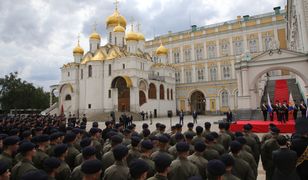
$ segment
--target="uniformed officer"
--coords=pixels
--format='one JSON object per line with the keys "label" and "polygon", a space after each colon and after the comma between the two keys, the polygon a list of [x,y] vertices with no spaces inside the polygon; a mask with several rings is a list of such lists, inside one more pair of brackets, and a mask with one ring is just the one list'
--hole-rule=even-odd
{"label": "uniformed officer", "polygon": [[232,140],[230,136],[225,132],[225,124],[227,123],[219,123],[219,138],[218,136],[217,142],[221,144],[225,149],[225,151],[228,151],[229,145]]}
{"label": "uniformed officer", "polygon": [[301,100],[299,108],[300,108],[301,114],[302,116],[300,117],[306,117],[307,106],[304,101],[305,100]]}
{"label": "uniformed officer", "polygon": [[102,160],[104,162],[103,167],[103,174],[105,170],[109,167],[114,164],[115,160],[113,150],[116,146],[122,143],[122,139],[119,135],[115,135],[111,137],[111,147],[112,149],[103,155]]}
{"label": "uniformed officer", "polygon": [[56,180],[56,178],[55,178],[58,171],[59,166],[60,168],[61,161],[58,159],[54,157],[50,157],[50,158],[45,159],[43,163],[43,168],[48,175],[48,180]]}
{"label": "uniformed officer", "polygon": [[223,176],[223,180],[240,180],[240,179],[232,174],[232,169],[235,163],[234,159],[231,155],[227,154],[225,154],[221,156],[220,160],[224,163],[225,167],[225,174]]}
{"label": "uniformed officer", "polygon": [[154,147],[152,142],[149,140],[145,140],[141,142],[141,154],[140,159],[144,160],[147,164],[148,164],[149,168],[147,175],[147,178],[152,177],[155,173],[155,165],[154,161],[150,158],[152,153],[153,147]]}
{"label": "uniformed officer", "polygon": [[171,159],[173,159],[172,155],[169,154],[167,150],[168,146],[169,138],[164,135],[160,135],[158,138],[159,143],[158,146],[159,150],[158,150],[152,153],[154,154],[151,155],[151,159],[154,160],[155,157],[159,154],[165,154],[169,156],[170,156]]}
{"label": "uniformed officer", "polygon": [[265,122],[267,119],[268,107],[265,102],[264,100],[261,106],[261,109],[264,119]]}
{"label": "uniformed officer", "polygon": [[11,176],[9,169],[9,164],[8,164],[4,161],[0,160],[0,179],[3,180],[9,180],[10,178],[10,174]]}
{"label": "uniformed officer", "polygon": [[94,127],[90,129],[89,134],[91,135],[91,139],[93,143],[93,146],[96,148],[97,152],[97,159],[102,159],[103,146],[102,145],[100,141],[101,136],[100,131],[100,129]]}
{"label": "uniformed officer", "polygon": [[244,134],[244,138],[246,139],[248,147],[249,145],[252,150],[253,154],[253,155],[257,164],[258,164],[260,157],[260,141],[258,137],[258,136],[253,133],[252,134],[252,130],[253,126],[250,124],[245,124],[243,128],[244,129],[243,134]]}
{"label": "uniformed officer", "polygon": [[58,172],[56,176],[56,179],[59,180],[68,180],[70,176],[71,172],[69,165],[65,162],[65,158],[66,158],[68,152],[68,148],[67,144],[57,144],[54,149],[54,153],[55,157],[59,159],[61,162],[59,169],[58,167]]}
{"label": "uniformed officer", "polygon": [[158,154],[154,159],[155,165],[155,169],[157,173],[152,177],[147,180],[168,180],[167,176],[170,171],[171,168],[170,167],[172,160],[169,155],[163,154]]}
{"label": "uniformed officer", "polygon": [[193,138],[192,143],[193,144],[194,144],[199,141],[200,141],[204,142],[205,140],[206,139],[202,136],[203,132],[203,128],[201,126],[197,126],[196,129],[196,136]]}
{"label": "uniformed officer", "polygon": [[130,174],[132,180],[146,180],[147,178],[147,173],[149,169],[149,166],[144,160],[140,159],[136,159],[134,160],[129,164],[129,168]]}
{"label": "uniformed officer", "polygon": [[[185,138],[183,134],[181,133],[176,133],[175,136],[176,143],[182,142],[185,141]],[[175,159],[177,156],[177,154],[176,145],[171,146],[168,150],[169,154],[171,154]]]}
{"label": "uniformed officer", "polygon": [[297,100],[294,100],[293,113],[293,117],[295,121],[297,119],[298,109],[299,111],[299,106],[297,102],[295,101]]}
{"label": "uniformed officer", "polygon": [[46,151],[49,156],[54,156],[54,148],[56,145],[61,143],[61,136],[62,136],[65,134],[61,132],[55,132],[51,134],[50,137],[50,142],[49,146],[48,146]]}
{"label": "uniformed officer", "polygon": [[206,137],[206,148],[204,152],[204,158],[209,161],[214,159],[218,159],[220,156],[219,152],[215,149],[214,149],[213,145],[214,147],[214,138],[211,134],[207,134]]}
{"label": "uniformed officer", "polygon": [[172,180],[187,180],[189,177],[199,175],[199,171],[197,167],[197,166],[187,159],[187,158],[189,154],[189,145],[185,142],[180,142],[176,144],[176,149],[178,153],[178,156],[176,160],[172,161],[171,166],[171,170],[168,176]]}
{"label": "uniformed officer", "polygon": [[39,169],[41,169],[43,168],[43,164],[44,160],[48,158],[49,157],[47,153],[46,154],[46,149],[49,144],[49,139],[50,141],[49,135],[44,134],[39,136],[38,135],[37,142],[38,145],[35,156],[33,158],[33,162],[35,167]]}
{"label": "uniformed officer", "polygon": [[33,164],[32,159],[36,152],[35,148],[35,144],[34,144],[30,142],[25,142],[20,145],[19,150],[23,157],[23,159],[16,164],[12,169],[12,180],[18,180],[26,173],[33,170],[36,170],[35,166]]}
{"label": "uniformed officer", "polygon": [[38,180],[47,180],[48,178],[48,174],[42,170],[34,170],[30,171],[26,173],[21,176],[20,180],[35,180],[33,179]]}
{"label": "uniformed officer", "polygon": [[96,159],[92,160],[88,160],[83,163],[81,167],[81,171],[82,171],[84,175],[83,180],[99,180],[102,172],[102,167],[103,165],[101,161]]}
{"label": "uniformed officer", "polygon": [[220,180],[223,175],[224,175],[225,171],[225,166],[222,161],[218,160],[212,160],[210,161],[209,162],[207,168],[208,180]]}
{"label": "uniformed officer", "polygon": [[119,144],[113,149],[113,153],[115,161],[115,163],[111,166],[109,167],[105,170],[103,180],[115,180],[113,179],[120,180],[124,180],[128,179],[129,175],[129,169],[126,164],[126,160],[128,153],[128,149],[126,146]]}
{"label": "uniformed officer", "polygon": [[127,159],[127,163],[128,165],[134,160],[140,158],[141,154],[139,148],[139,144],[141,140],[142,139],[138,136],[132,136],[131,139],[131,145],[128,155]]}
{"label": "uniformed officer", "polygon": [[211,123],[209,122],[205,122],[204,125],[204,129],[205,127],[203,134],[202,133],[203,137],[207,137],[205,136],[211,133]]}
{"label": "uniformed officer", "polygon": [[191,133],[194,134],[195,137],[196,134],[193,129],[194,127],[194,123],[190,122],[187,124],[187,126],[188,130],[185,132],[184,133],[184,137],[187,133]]}
{"label": "uniformed officer", "polygon": [[88,160],[95,160],[96,158],[96,148],[95,148],[92,146],[88,146],[84,148],[83,148],[82,152],[82,156],[84,161],[79,165],[73,169],[72,174],[71,172],[70,180],[82,180],[84,176],[84,175],[81,170],[81,168],[84,162]]}
{"label": "uniformed officer", "polygon": [[203,156],[204,150],[206,149],[206,145],[205,145],[204,141],[200,141],[202,142],[196,142],[194,146],[195,152],[186,159],[190,160],[192,162],[198,167],[200,175],[203,179],[205,179],[207,178],[205,169],[206,169],[208,162]]}
{"label": "uniformed officer", "polygon": [[75,160],[76,156],[80,153],[78,149],[76,149],[74,145],[76,140],[76,134],[72,132],[67,134],[66,134],[64,139],[63,142],[64,144],[65,142],[68,146],[68,153],[65,159],[66,162],[72,170],[74,167]]}
{"label": "uniformed officer", "polygon": [[17,152],[19,139],[17,136],[8,136],[10,137],[6,137],[3,141],[3,151],[1,155],[0,153],[0,160],[5,162],[9,167],[11,169],[13,165],[13,157],[16,152]]}

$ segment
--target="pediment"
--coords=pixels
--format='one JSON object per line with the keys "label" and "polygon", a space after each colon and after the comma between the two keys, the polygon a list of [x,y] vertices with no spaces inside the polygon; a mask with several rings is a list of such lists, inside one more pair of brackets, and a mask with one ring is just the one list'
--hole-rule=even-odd
{"label": "pediment", "polygon": [[260,61],[272,61],[276,59],[290,59],[304,56],[308,56],[306,54],[299,52],[297,52],[289,50],[284,49],[280,49],[278,50],[269,50],[251,59],[251,61],[255,61],[253,62]]}

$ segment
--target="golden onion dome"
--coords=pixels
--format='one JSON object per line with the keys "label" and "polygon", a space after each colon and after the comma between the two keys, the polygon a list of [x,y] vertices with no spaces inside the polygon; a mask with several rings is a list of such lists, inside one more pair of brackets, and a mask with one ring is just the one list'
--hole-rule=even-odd
{"label": "golden onion dome", "polygon": [[112,30],[115,32],[125,32],[125,28],[124,28],[120,25],[119,24]]}
{"label": "golden onion dome", "polygon": [[108,26],[113,25],[115,26],[119,24],[123,27],[126,28],[126,24],[127,24],[125,17],[119,14],[118,10],[115,10],[113,14],[107,17],[106,21],[106,25]]}
{"label": "golden onion dome", "polygon": [[73,50],[73,54],[84,54],[84,52],[83,48],[80,47],[79,42],[78,44]]}
{"label": "golden onion dome", "polygon": [[125,37],[126,41],[138,41],[139,39],[138,33],[131,31],[127,33]]}
{"label": "golden onion dome", "polygon": [[96,32],[94,32],[88,37],[92,40],[101,40],[101,36]]}
{"label": "golden onion dome", "polygon": [[138,33],[138,39],[141,41],[145,41],[145,38],[143,34],[142,33]]}
{"label": "golden onion dome", "polygon": [[157,48],[156,53],[158,55],[167,55],[168,53],[168,49],[163,46],[161,42],[161,44],[160,47]]}

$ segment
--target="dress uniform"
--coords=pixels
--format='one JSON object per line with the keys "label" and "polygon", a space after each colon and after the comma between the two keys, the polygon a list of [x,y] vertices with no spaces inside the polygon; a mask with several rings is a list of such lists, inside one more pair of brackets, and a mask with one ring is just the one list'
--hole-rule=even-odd
{"label": "dress uniform", "polygon": [[261,106],[261,109],[264,119],[265,122],[267,119],[267,115],[268,107],[265,103],[264,101]]}
{"label": "dress uniform", "polygon": [[[0,155],[0,160],[6,162],[4,163],[8,164],[9,168],[11,169],[13,166],[13,153],[15,152],[11,152],[7,147],[7,149],[3,149],[5,150]],[[4,147],[13,146],[18,147],[19,138],[16,136],[8,136],[10,137],[6,137],[3,141],[3,143]]]}
{"label": "dress uniform", "polygon": [[[108,151],[106,154],[103,155],[102,160],[104,162],[103,167],[103,174],[105,170],[109,167],[114,164],[115,160],[113,150]],[[113,148],[119,144],[122,143],[122,139],[119,135],[115,135],[111,137],[111,141]]]}
{"label": "dress uniform", "polygon": [[206,148],[204,152],[204,158],[209,161],[214,159],[218,159],[220,156],[219,152],[215,149],[213,147],[214,139],[212,135],[211,134],[207,134],[209,135],[206,135]]}
{"label": "dress uniform", "polygon": [[204,179],[206,179],[207,178],[205,169],[206,169],[208,163],[208,159],[207,161],[203,156],[203,153],[206,147],[207,146],[203,143],[205,142],[198,142],[194,145],[195,153],[189,156],[188,157],[187,159],[189,160],[197,166],[199,170],[200,176]]}
{"label": "dress uniform", "polygon": [[[13,167],[11,173],[12,171],[12,176],[11,180],[17,180],[21,179],[22,176],[26,173],[37,169],[35,167],[32,162],[31,159],[24,158],[23,160],[19,162]],[[19,148],[19,151],[23,154],[29,153],[29,152],[34,150],[36,145],[30,142],[24,142],[26,143],[22,143]]]}
{"label": "dress uniform", "polygon": [[178,158],[171,163],[171,171],[169,175],[171,180],[187,180],[189,177],[199,175],[199,171],[197,167],[197,166],[187,159],[187,155],[189,151],[189,145],[185,142],[180,142],[176,144],[176,148],[178,153]]}
{"label": "dress uniform", "polygon": [[149,165],[144,161],[141,159],[135,159],[137,160],[133,160],[131,164],[129,166],[130,175],[131,179],[136,179],[136,180],[141,178],[145,178],[147,177],[147,173],[149,169]]}
{"label": "dress uniform", "polygon": [[74,145],[76,138],[76,134],[74,133],[67,133],[63,141],[65,143],[68,145],[68,151],[67,155],[65,159],[66,162],[72,170],[74,168],[75,160],[76,156],[80,153],[75,147]]}
{"label": "dress uniform", "polygon": [[46,172],[48,175],[48,180],[56,180],[55,177],[57,169],[60,167],[61,163],[62,162],[58,159],[54,157],[50,157],[52,158],[47,158],[43,163],[43,168]]}
{"label": "dress uniform", "polygon": [[159,145],[159,150],[155,151],[151,156],[151,158],[153,161],[155,157],[160,154],[164,154],[168,155],[172,160],[174,157],[168,153],[167,149],[167,145],[169,144],[167,144],[169,141],[168,137],[164,136],[166,135],[161,135],[158,137]]}
{"label": "dress uniform", "polygon": [[[92,143],[91,139],[87,137],[85,138],[83,138],[80,142],[81,151],[85,148],[91,145]],[[80,153],[76,156],[74,164],[75,167],[79,165],[83,162],[83,158],[82,153]]]}
{"label": "dress uniform", "polygon": [[[36,151],[36,153],[32,160],[35,167],[39,169],[42,169],[43,168],[43,164],[44,160],[48,158],[49,157],[47,153],[45,151],[45,147],[42,148],[42,150],[39,146]],[[50,139],[48,135],[45,134],[43,135],[38,136],[37,143],[39,144],[44,143],[48,143],[48,142]],[[48,146],[46,145],[41,145],[44,146]]]}
{"label": "dress uniform", "polygon": [[57,157],[61,162],[59,169],[58,167],[58,172],[56,176],[56,179],[59,180],[68,180],[70,176],[71,172],[69,165],[65,162],[65,157],[67,154],[68,146],[65,144],[60,144],[55,146],[54,151],[55,157]]}
{"label": "dress uniform", "polygon": [[116,161],[115,162],[112,166],[109,167],[105,170],[103,180],[127,180],[129,177],[129,169],[126,164],[125,159],[127,157],[128,153],[128,149],[126,146],[122,145],[117,145],[113,150],[113,154]]}
{"label": "dress uniform", "polygon": [[203,128],[201,126],[197,126],[196,129],[196,137],[195,135],[192,141],[192,144],[194,144],[199,141],[204,142],[205,140],[206,139],[202,136],[203,132]]}
{"label": "dress uniform", "polygon": [[240,179],[232,174],[232,169],[234,165],[235,162],[233,157],[232,156],[228,154],[225,154],[221,156],[220,160],[224,163],[226,171],[224,175],[223,176],[223,180],[240,180]]}
{"label": "dress uniform", "polygon": [[102,167],[103,165],[101,161],[96,159],[92,160],[88,160],[84,162],[81,166],[81,170],[84,174],[84,180],[96,180],[100,179],[100,176],[102,171]]}
{"label": "dress uniform", "polygon": [[224,146],[225,151],[228,151],[229,145],[231,141],[232,141],[231,136],[228,135],[225,131],[225,123],[219,123],[219,127],[220,131],[219,136],[217,140],[217,142]]}
{"label": "dress uniform", "polygon": [[141,153],[140,159],[144,160],[147,164],[148,164],[149,168],[147,175],[148,178],[153,176],[155,173],[155,165],[154,161],[150,159],[150,155],[153,148],[154,147],[152,142],[148,140],[145,140],[141,142],[141,149],[142,155]]}
{"label": "dress uniform", "polygon": [[131,149],[129,151],[127,159],[127,164],[129,165],[133,160],[138,159],[141,155],[141,154],[138,148],[140,147],[138,147],[141,140],[141,138],[137,136],[132,136],[131,139]]}
{"label": "dress uniform", "polygon": [[215,180],[223,176],[225,172],[225,166],[222,161],[218,160],[213,160],[209,161],[207,168],[208,180]]}
{"label": "dress uniform", "polygon": [[172,162],[172,160],[168,155],[164,154],[158,154],[154,159],[155,165],[155,169],[157,172],[154,176],[148,179],[149,180],[168,180],[167,176],[168,172],[168,170]]}

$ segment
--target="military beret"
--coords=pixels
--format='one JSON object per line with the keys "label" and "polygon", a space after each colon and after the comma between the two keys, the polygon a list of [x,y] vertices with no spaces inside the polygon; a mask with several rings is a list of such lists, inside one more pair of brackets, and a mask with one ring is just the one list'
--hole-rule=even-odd
{"label": "military beret", "polygon": [[252,129],[252,125],[250,124],[245,124],[243,127],[244,130],[249,131]]}
{"label": "military beret", "polygon": [[10,130],[8,134],[11,136],[14,136],[18,134],[19,133],[19,129],[14,128]]}
{"label": "military beret", "polygon": [[37,138],[37,142],[39,143],[44,142],[46,142],[50,140],[50,136],[46,134],[41,134],[43,135],[39,135]]}
{"label": "military beret", "polygon": [[200,176],[191,176],[193,177],[189,177],[188,180],[202,180],[202,177]]}
{"label": "military beret", "polygon": [[135,159],[137,160],[134,160],[129,164],[129,168],[130,174],[132,178],[138,178],[144,173],[148,171],[150,167],[149,167],[148,163],[141,159]]}
{"label": "military beret", "polygon": [[272,123],[269,124],[270,129],[272,127],[276,127],[276,125]]}
{"label": "military beret", "polygon": [[158,137],[153,135],[154,136],[150,136],[149,138],[151,141],[158,140],[160,139]]}
{"label": "military beret", "polygon": [[225,165],[227,167],[233,166],[235,162],[234,158],[230,155],[229,154],[225,154],[221,156],[220,159]]}
{"label": "military beret", "polygon": [[239,137],[238,136],[235,140],[239,142],[239,143],[243,145],[247,143],[246,139],[242,136]]}
{"label": "military beret", "polygon": [[73,127],[72,132],[76,134],[80,134],[83,133],[83,130],[79,128],[74,128]]}
{"label": "military beret", "polygon": [[106,121],[105,124],[105,126],[109,126],[112,122],[110,121]]}
{"label": "military beret", "polygon": [[[31,142],[37,144],[38,142],[38,140],[39,136],[34,136],[33,138],[32,136]],[[23,142],[25,142],[24,140]]]}
{"label": "military beret", "polygon": [[185,142],[180,142],[176,144],[176,148],[177,152],[185,152],[189,151],[190,146],[189,148],[189,146],[190,145]]}
{"label": "military beret", "polygon": [[195,126],[194,125],[192,122],[189,122],[187,125],[187,127],[191,128]]}
{"label": "military beret", "polygon": [[6,134],[0,134],[0,140],[2,140],[6,138],[7,137],[9,136]]}
{"label": "military beret", "polygon": [[225,166],[222,161],[218,160],[211,160],[208,162],[207,169],[207,170],[210,175],[217,176],[222,176],[225,172]]}
{"label": "military beret", "polygon": [[76,134],[74,133],[69,133],[67,134],[66,134],[64,138],[63,143],[68,143],[74,141],[76,138]]}
{"label": "military beret", "polygon": [[124,125],[121,123],[116,123],[114,127],[117,129],[122,126]]}
{"label": "military beret", "polygon": [[217,139],[219,136],[217,132],[211,132],[210,134],[212,135],[214,139]]}
{"label": "military beret", "polygon": [[71,123],[70,122],[66,128],[66,131],[71,131],[73,128],[73,124]]}
{"label": "military beret", "polygon": [[154,149],[152,148],[154,147],[152,142],[149,140],[145,140],[141,142],[141,147],[148,150]]}
{"label": "military beret", "polygon": [[58,159],[54,157],[50,157],[46,159],[45,159],[43,163],[44,169],[48,171],[49,172],[53,170],[58,168],[61,164],[61,161]]}
{"label": "military beret", "polygon": [[41,127],[35,127],[34,130],[37,131],[43,131],[43,128]]}
{"label": "military beret", "polygon": [[134,129],[134,126],[133,125],[129,125],[128,127],[127,125],[127,129],[132,130]]}
{"label": "military beret", "polygon": [[161,143],[168,143],[169,140],[168,137],[165,136],[165,135],[161,135],[158,137],[158,141]]}
{"label": "military beret", "polygon": [[60,137],[61,137],[61,133],[59,132],[55,132],[51,134],[50,137],[51,142],[52,141]]}
{"label": "military beret", "polygon": [[48,180],[48,174],[42,170],[32,170],[28,172],[21,176],[21,180],[34,180],[32,179],[39,180]]}
{"label": "military beret", "polygon": [[111,142],[114,143],[122,143],[123,139],[122,140],[121,136],[117,135],[115,135],[111,137]]}
{"label": "military beret", "polygon": [[183,128],[182,127],[182,125],[181,124],[177,124],[175,125],[177,129]]}
{"label": "military beret", "polygon": [[146,129],[150,126],[146,123],[143,123],[142,128],[142,129]]}
{"label": "military beret", "polygon": [[225,123],[220,122],[219,125],[219,129],[225,129]]}
{"label": "military beret", "polygon": [[230,128],[230,123],[225,123],[225,130],[229,130]]}
{"label": "military beret", "polygon": [[9,171],[9,164],[6,163],[8,162],[1,160],[0,161],[0,176],[2,175],[6,172],[7,172],[8,169]]}
{"label": "military beret", "polygon": [[189,132],[185,134],[185,138],[188,139],[193,139],[194,135],[192,132]]}
{"label": "military beret", "polygon": [[90,146],[92,141],[91,138],[85,137],[87,138],[83,138],[80,142],[80,147],[82,148],[86,148],[84,147]]}
{"label": "military beret", "polygon": [[93,135],[99,132],[99,128],[95,127],[92,127],[89,132],[92,136]]}
{"label": "military beret", "polygon": [[273,127],[272,129],[271,127],[271,132],[275,134],[279,134],[280,133],[280,129],[276,128],[278,127]]}
{"label": "military beret", "polygon": [[203,128],[201,126],[197,126],[196,129],[196,133],[198,133],[198,134],[203,132]]}
{"label": "military beret", "polygon": [[36,147],[35,144],[34,144],[30,142],[26,142],[22,143],[19,147],[19,152],[24,153],[25,153],[32,150]]}
{"label": "military beret", "polygon": [[162,124],[160,124],[160,129],[165,129],[166,127],[166,125]]}
{"label": "military beret", "polygon": [[183,134],[178,132],[178,133],[175,134],[175,139],[178,140],[183,140],[184,139],[184,135]]}
{"label": "military beret", "polygon": [[288,141],[286,137],[287,136],[281,135],[280,134],[277,138],[277,143],[281,146],[282,146],[286,145]]}
{"label": "military beret", "polygon": [[32,134],[30,130],[27,130],[23,132],[21,136],[22,138],[26,138],[30,136],[32,135],[30,134]]}
{"label": "military beret", "polygon": [[86,129],[86,125],[84,123],[83,125],[83,121],[80,126],[80,129],[85,130]]}
{"label": "military beret", "polygon": [[6,137],[3,141],[3,145],[4,145],[8,146],[17,144],[19,141],[19,137],[17,136],[10,136]]}
{"label": "military beret", "polygon": [[158,128],[160,127],[160,123],[156,123],[155,125],[157,129]]}
{"label": "military beret", "polygon": [[92,146],[88,146],[82,149],[82,156],[85,157],[89,157],[95,155],[96,155],[97,150],[96,149],[96,148]]}
{"label": "military beret", "polygon": [[131,145],[134,147],[138,146],[139,142],[140,144],[141,138],[137,136],[132,136],[131,139]]}
{"label": "military beret", "polygon": [[142,132],[144,137],[148,137],[150,134],[151,133],[149,129],[143,129],[143,131]]}
{"label": "military beret", "polygon": [[205,150],[206,146],[204,142],[199,141],[197,142],[196,142],[194,146],[195,150],[195,151],[199,152],[203,152]]}
{"label": "military beret", "polygon": [[113,149],[113,153],[115,160],[122,160],[128,153],[128,148],[125,146],[120,144],[118,145]]}
{"label": "military beret", "polygon": [[98,128],[98,122],[93,122],[92,125],[92,127]]}
{"label": "military beret", "polygon": [[106,135],[108,138],[109,140],[112,136],[117,135],[118,135],[118,133],[114,131],[109,131]]}
{"label": "military beret", "polygon": [[241,132],[239,131],[238,131],[236,132],[235,133],[235,137],[240,137],[245,135]]}
{"label": "military beret", "polygon": [[207,134],[205,138],[206,138],[206,140],[210,142],[214,141],[214,139],[213,135],[209,134]]}
{"label": "military beret", "polygon": [[55,146],[54,150],[54,154],[56,157],[60,157],[62,155],[67,151],[68,147],[66,144],[59,144]]}
{"label": "military beret", "polygon": [[171,130],[175,130],[176,128],[176,126],[174,124],[172,127],[171,125]]}
{"label": "military beret", "polygon": [[204,125],[205,128],[210,128],[211,127],[211,123],[209,122],[205,122]]}
{"label": "military beret", "polygon": [[237,152],[241,150],[242,146],[238,141],[232,141],[230,144],[231,153],[232,152]]}
{"label": "military beret", "polygon": [[168,138],[169,141],[171,139],[171,135],[167,133],[162,134]]}
{"label": "military beret", "polygon": [[94,174],[98,172],[102,169],[103,165],[103,164],[100,160],[94,159],[96,160],[86,160],[86,161],[82,163],[81,167],[81,171],[85,174]]}
{"label": "military beret", "polygon": [[131,130],[126,128],[127,129],[124,129],[123,133],[126,134],[130,134],[132,131]]}
{"label": "military beret", "polygon": [[166,168],[170,166],[172,161],[171,157],[166,154],[157,154],[159,155],[155,156],[153,160],[154,160],[155,164],[155,169],[159,172],[163,172]]}

